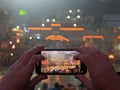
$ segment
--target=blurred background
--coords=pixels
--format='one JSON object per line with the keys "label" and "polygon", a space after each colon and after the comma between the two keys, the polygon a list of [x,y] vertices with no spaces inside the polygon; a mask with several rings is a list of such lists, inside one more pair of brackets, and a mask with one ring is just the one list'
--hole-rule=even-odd
{"label": "blurred background", "polygon": [[[0,79],[3,79],[2,78],[8,69],[20,56],[23,52],[36,45],[41,44],[45,46],[45,48],[50,49],[71,49],[76,46],[80,46],[95,47],[101,50],[108,55],[116,71],[120,71],[120,9],[119,4],[120,6],[120,1],[118,0],[0,0]],[[47,83],[49,87],[53,87],[55,82],[57,82],[62,85],[67,85],[70,83],[76,88],[80,87],[81,83],[75,79],[74,80],[74,76],[64,76],[66,75],[58,76],[53,75],[49,76],[48,80],[42,81],[36,88],[36,90],[41,90],[41,87],[42,83],[46,82]],[[34,73],[33,76],[35,75]]]}

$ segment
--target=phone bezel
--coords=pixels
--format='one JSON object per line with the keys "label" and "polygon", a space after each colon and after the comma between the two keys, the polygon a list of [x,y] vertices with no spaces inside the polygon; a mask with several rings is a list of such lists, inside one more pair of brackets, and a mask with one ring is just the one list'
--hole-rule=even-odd
{"label": "phone bezel", "polygon": [[[42,73],[40,67],[41,69],[41,62],[40,62],[36,64],[35,70],[37,74],[42,75],[83,75],[87,73],[87,69],[85,65],[82,63],[80,65],[80,73]],[[75,51],[74,49],[44,49],[40,52],[36,54],[41,54],[42,51]],[[78,51],[76,51],[76,52],[77,52]],[[82,67],[81,68],[81,66],[82,66]]]}

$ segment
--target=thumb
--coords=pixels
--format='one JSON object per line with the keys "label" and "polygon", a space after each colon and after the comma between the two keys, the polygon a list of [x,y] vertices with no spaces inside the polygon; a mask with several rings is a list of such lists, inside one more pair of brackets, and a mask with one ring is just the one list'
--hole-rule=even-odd
{"label": "thumb", "polygon": [[94,85],[93,85],[92,81],[91,81],[86,77],[82,75],[76,75],[75,78],[82,82],[87,89],[88,90],[96,90]]}
{"label": "thumb", "polygon": [[28,90],[34,90],[34,88],[40,81],[48,78],[46,75],[39,75],[35,77],[30,81],[30,83],[27,89]]}

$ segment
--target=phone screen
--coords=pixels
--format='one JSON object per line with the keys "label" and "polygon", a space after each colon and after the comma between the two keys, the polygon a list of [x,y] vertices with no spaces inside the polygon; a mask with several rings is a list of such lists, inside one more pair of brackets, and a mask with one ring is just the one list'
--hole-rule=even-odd
{"label": "phone screen", "polygon": [[70,75],[81,74],[81,67],[80,67],[81,65],[80,60],[74,60],[73,57],[75,55],[79,54],[79,53],[73,50],[43,50],[45,51],[41,51],[41,53],[45,58],[45,60],[43,60],[40,62],[40,66],[38,67],[37,67],[40,72],[40,74],[55,75]]}

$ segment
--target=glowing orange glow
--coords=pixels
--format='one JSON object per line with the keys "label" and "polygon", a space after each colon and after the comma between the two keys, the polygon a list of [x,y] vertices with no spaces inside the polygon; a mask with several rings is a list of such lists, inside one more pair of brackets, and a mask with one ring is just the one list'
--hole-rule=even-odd
{"label": "glowing orange glow", "polygon": [[12,46],[12,49],[15,49],[16,47],[14,43]]}
{"label": "glowing orange glow", "polygon": [[51,24],[52,27],[60,27],[62,25],[60,24]]}
{"label": "glowing orange glow", "polygon": [[120,36],[117,36],[117,39],[120,39]]}
{"label": "glowing orange glow", "polygon": [[113,54],[109,54],[108,58],[109,56],[109,59],[114,59],[115,57],[115,55]]}
{"label": "glowing orange glow", "polygon": [[92,38],[104,40],[104,36],[100,35],[93,35],[95,36],[90,35],[87,35],[83,36],[83,41],[84,41],[89,38]]}
{"label": "glowing orange glow", "polygon": [[65,27],[67,28],[60,28],[60,30],[73,31],[82,31],[86,29],[84,28],[69,28]]}
{"label": "glowing orange glow", "polygon": [[52,30],[52,28],[48,27],[28,27],[28,30]]}
{"label": "glowing orange glow", "polygon": [[51,35],[47,37],[46,36],[46,40],[54,40],[65,41],[69,42],[70,40],[67,38],[63,36],[59,35]]}
{"label": "glowing orange glow", "polygon": [[16,36],[18,36],[22,37],[24,35],[20,33],[17,33]]}
{"label": "glowing orange glow", "polygon": [[13,29],[12,32],[19,32],[23,33],[24,31],[22,29],[16,30]]}
{"label": "glowing orange glow", "polygon": [[16,41],[18,43],[20,43],[20,39],[18,37]]}

